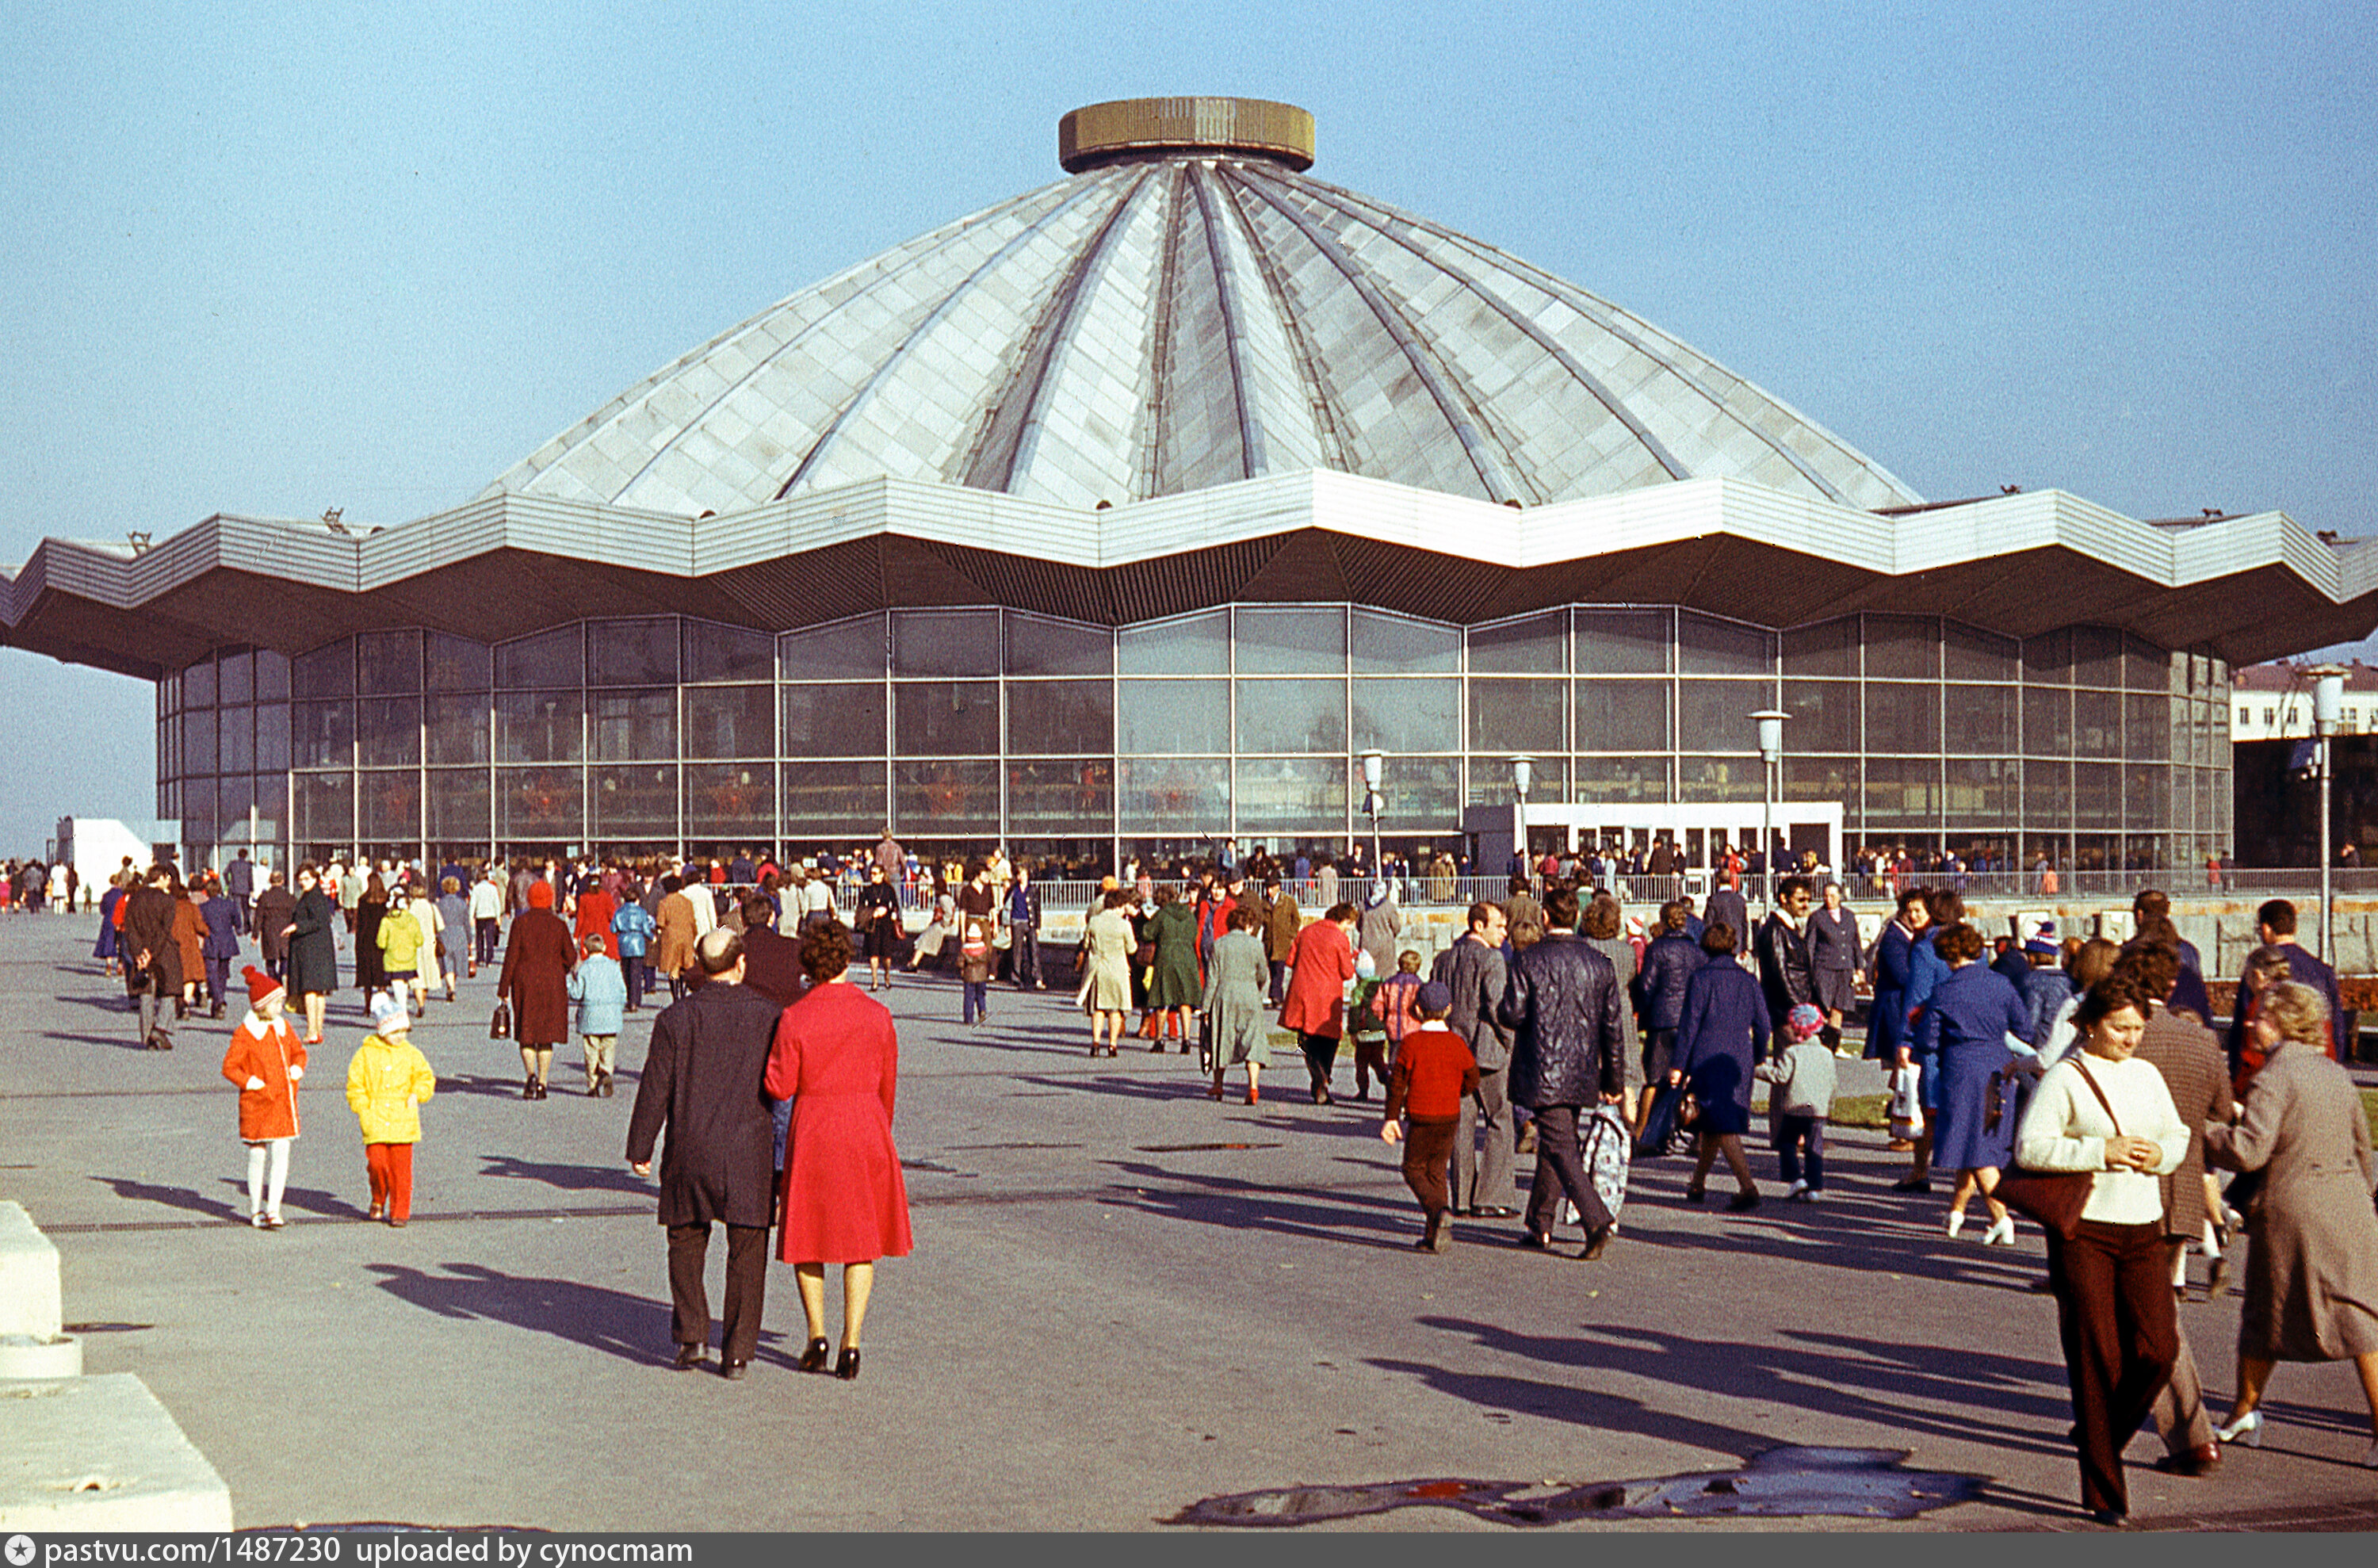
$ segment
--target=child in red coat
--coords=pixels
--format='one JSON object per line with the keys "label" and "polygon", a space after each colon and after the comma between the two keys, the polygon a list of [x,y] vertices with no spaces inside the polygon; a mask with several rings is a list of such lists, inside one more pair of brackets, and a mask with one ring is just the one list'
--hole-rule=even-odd
{"label": "child in red coat", "polygon": [[239,1135],[247,1146],[251,1225],[268,1231],[282,1229],[282,1203],[287,1177],[291,1145],[298,1135],[297,1082],[302,1080],[307,1056],[305,1047],[282,1017],[287,995],[282,984],[252,965],[243,971],[252,1001],[246,1019],[233,1032],[222,1067],[223,1077],[240,1088]]}
{"label": "child in red coat", "polygon": [[[1480,1071],[1468,1044],[1446,1025],[1453,996],[1447,984],[1432,979],[1417,987],[1412,1007],[1420,1021],[1404,1037],[1389,1076],[1381,1137],[1389,1143],[1405,1140],[1403,1174],[1425,1214],[1425,1230],[1415,1248],[1442,1253],[1447,1244],[1448,1172],[1462,1104],[1480,1090]],[[1399,1125],[1399,1115],[1408,1115],[1411,1126],[1408,1139]]]}

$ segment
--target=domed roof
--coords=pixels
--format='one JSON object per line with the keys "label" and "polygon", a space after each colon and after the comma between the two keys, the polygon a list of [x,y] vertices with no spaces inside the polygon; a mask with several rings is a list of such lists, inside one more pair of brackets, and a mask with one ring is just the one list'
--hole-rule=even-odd
{"label": "domed roof", "polygon": [[1880,466],[1767,393],[1603,298],[1447,227],[1309,176],[1311,118],[1285,105],[1196,98],[1096,105],[1065,117],[1064,163],[1076,173],[896,247],[781,302],[682,357],[549,442],[489,488],[682,514],[739,512],[800,490],[882,476],[952,483],[1080,507],[1178,493],[1267,474],[1328,468],[1454,494],[1538,505],[1691,477],[1730,476],[1866,509],[1921,500]]}

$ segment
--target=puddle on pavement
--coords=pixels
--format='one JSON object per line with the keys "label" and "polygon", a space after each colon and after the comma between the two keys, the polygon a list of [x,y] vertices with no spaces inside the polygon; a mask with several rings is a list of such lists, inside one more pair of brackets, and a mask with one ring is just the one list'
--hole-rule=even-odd
{"label": "puddle on pavement", "polygon": [[1264,1150],[1280,1148],[1282,1144],[1276,1142],[1195,1142],[1189,1143],[1134,1146],[1134,1152],[1152,1153]]}
{"label": "puddle on pavement", "polygon": [[1585,1483],[1549,1492],[1538,1482],[1433,1478],[1345,1486],[1299,1487],[1209,1498],[1190,1505],[1167,1523],[1199,1526],[1285,1526],[1379,1514],[1409,1507],[1450,1507],[1486,1520],[1520,1526],[1548,1526],[1587,1520],[1715,1517],[1784,1518],[1840,1516],[1904,1520],[1973,1499],[1989,1483],[1986,1477],[1908,1469],[1904,1450],[1787,1446],[1759,1454],[1739,1467],[1652,1478]]}

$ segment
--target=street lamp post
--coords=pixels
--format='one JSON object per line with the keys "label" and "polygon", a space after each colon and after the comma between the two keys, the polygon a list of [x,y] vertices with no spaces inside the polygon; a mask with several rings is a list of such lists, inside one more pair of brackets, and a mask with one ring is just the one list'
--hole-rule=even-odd
{"label": "street lamp post", "polygon": [[1361,754],[1360,758],[1365,789],[1364,808],[1371,823],[1372,838],[1372,870],[1375,880],[1384,875],[1379,828],[1379,818],[1381,804],[1380,787],[1383,776],[1384,755],[1378,750],[1371,750]]}
{"label": "street lamp post", "polygon": [[2317,851],[2321,872],[2321,959],[2334,967],[2333,925],[2333,865],[2331,809],[2332,781],[2332,738],[2340,726],[2342,694],[2347,672],[2342,666],[2322,665],[2308,672],[2313,677],[2313,714],[2319,766],[2319,841]]}
{"label": "street lamp post", "polygon": [[1761,709],[1749,716],[1757,724],[1758,743],[1763,765],[1762,788],[1762,859],[1766,909],[1771,913],[1774,907],[1775,873],[1774,862],[1776,858],[1773,830],[1774,805],[1778,791],[1783,725],[1790,716],[1784,709]]}
{"label": "street lamp post", "polygon": [[1516,754],[1508,759],[1514,790],[1514,854],[1522,867],[1521,875],[1531,874],[1531,862],[1527,832],[1526,802],[1532,778],[1533,758],[1525,754]]}

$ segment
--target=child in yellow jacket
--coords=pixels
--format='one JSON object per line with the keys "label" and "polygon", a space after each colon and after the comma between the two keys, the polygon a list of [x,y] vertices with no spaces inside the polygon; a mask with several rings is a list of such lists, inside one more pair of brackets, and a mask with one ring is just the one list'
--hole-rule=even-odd
{"label": "child in yellow jacket", "polygon": [[408,1224],[412,1199],[413,1152],[422,1134],[417,1106],[433,1096],[437,1080],[427,1061],[409,1041],[409,1019],[402,1000],[383,993],[372,1002],[376,1033],[367,1036],[351,1060],[347,1077],[347,1103],[358,1116],[365,1146],[371,1197],[370,1217],[401,1227]]}

